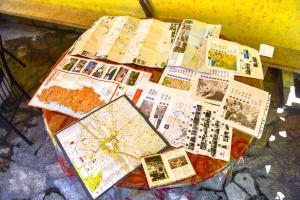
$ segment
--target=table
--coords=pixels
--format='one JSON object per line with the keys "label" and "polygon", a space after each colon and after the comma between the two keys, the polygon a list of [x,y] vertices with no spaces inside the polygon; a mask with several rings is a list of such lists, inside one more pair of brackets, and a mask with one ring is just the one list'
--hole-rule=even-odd
{"label": "table", "polygon": [[[195,184],[206,179],[211,177],[221,170],[225,168],[233,162],[246,154],[247,150],[252,142],[254,138],[237,130],[233,129],[232,143],[231,152],[231,157],[230,162],[215,159],[205,156],[188,153],[189,158],[196,172],[196,176],[177,182],[171,186],[181,186],[191,184]],[[54,139],[54,133],[58,131],[77,120],[69,116],[46,110],[43,110],[43,116],[48,132],[54,143],[57,151],[58,159],[64,171],[67,176],[72,176],[73,174],[71,168],[68,164],[59,148]],[[147,189],[148,187],[147,180],[142,167],[137,170],[117,185],[121,187],[130,187],[142,189]],[[235,77],[235,79],[239,81],[258,88],[262,88],[262,81],[255,79],[240,77]],[[157,69],[143,68],[143,70],[152,72],[153,76],[152,75],[151,81],[157,83],[162,73],[162,69]],[[129,66],[138,69],[142,68],[133,65],[129,65]]]}

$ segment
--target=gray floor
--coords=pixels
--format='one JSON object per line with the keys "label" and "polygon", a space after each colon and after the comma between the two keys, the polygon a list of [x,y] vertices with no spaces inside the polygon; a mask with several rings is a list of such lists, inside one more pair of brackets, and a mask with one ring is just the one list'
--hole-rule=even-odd
{"label": "gray floor", "polygon": [[[272,101],[263,137],[255,142],[246,157],[239,160],[233,167],[200,184],[197,199],[227,199],[231,200],[250,199],[300,199],[300,150],[300,131],[299,114],[290,112],[277,113],[279,95],[276,80],[277,75],[274,70],[269,70],[264,83],[266,89],[272,93]],[[39,111],[26,106],[24,101],[16,118],[16,124],[21,129],[35,142],[33,146],[28,146],[13,133],[6,130],[0,126],[0,199],[53,199],[57,200],[64,199],[73,200],[86,199],[84,191],[75,179],[65,177],[56,159],[55,150],[47,134]],[[23,25],[16,23],[0,21],[0,32],[8,49],[27,64],[26,68],[22,68],[10,60],[11,69],[17,80],[31,93],[35,90],[45,77],[57,59],[75,40],[79,35],[75,33]],[[286,131],[286,135],[283,133],[279,134],[279,131]],[[225,178],[226,173],[233,174]]]}

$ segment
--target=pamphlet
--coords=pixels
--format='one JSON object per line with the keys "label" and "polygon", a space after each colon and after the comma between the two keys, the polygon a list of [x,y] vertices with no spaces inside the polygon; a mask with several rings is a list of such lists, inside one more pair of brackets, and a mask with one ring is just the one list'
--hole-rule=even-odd
{"label": "pamphlet", "polygon": [[172,183],[192,176],[196,174],[186,153],[184,149],[180,148],[162,153],[163,154],[158,154],[145,157],[142,160],[143,167],[145,172],[148,183],[151,188]]}

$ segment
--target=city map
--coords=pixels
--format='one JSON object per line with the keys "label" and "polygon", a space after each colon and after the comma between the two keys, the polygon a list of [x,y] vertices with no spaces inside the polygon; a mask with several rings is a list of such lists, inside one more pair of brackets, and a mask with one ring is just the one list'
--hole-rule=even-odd
{"label": "city map", "polygon": [[167,145],[165,141],[153,128],[133,105],[127,97],[122,96],[65,129],[57,134],[56,138],[62,149],[65,153],[81,180],[90,195],[93,199],[97,198],[107,190],[126,176],[140,165],[142,157],[156,153],[164,149]]}

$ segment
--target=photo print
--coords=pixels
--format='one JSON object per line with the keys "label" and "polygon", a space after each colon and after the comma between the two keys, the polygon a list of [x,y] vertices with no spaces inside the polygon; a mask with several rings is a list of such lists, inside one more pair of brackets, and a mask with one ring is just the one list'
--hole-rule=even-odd
{"label": "photo print", "polygon": [[69,71],[73,68],[75,64],[78,60],[77,58],[70,58],[67,62],[63,67],[63,70],[65,70]]}
{"label": "photo print", "polygon": [[107,70],[108,66],[109,65],[104,64],[98,68],[94,71],[92,75],[98,78],[102,78],[102,76],[103,76],[105,71]]}
{"label": "photo print", "polygon": [[124,80],[129,70],[129,69],[122,67],[121,66],[115,78],[113,79],[116,81],[122,83]]}
{"label": "photo print", "polygon": [[87,74],[91,74],[91,73],[95,68],[97,66],[97,62],[91,61],[90,61],[83,70],[82,73]]}
{"label": "photo print", "polygon": [[185,157],[186,156],[182,156],[168,160],[169,164],[171,169],[175,169],[176,168],[181,167],[188,164],[188,162]]}
{"label": "photo print", "polygon": [[126,82],[127,85],[134,86],[140,74],[140,72],[132,71],[131,72]]}
{"label": "photo print", "polygon": [[87,62],[86,60],[80,60],[75,66],[72,71],[75,72],[80,72],[83,68]]}
{"label": "photo print", "polygon": [[163,162],[161,155],[155,155],[153,156],[144,158],[147,170],[148,171],[152,182],[163,181],[161,180],[169,179],[169,176]]}
{"label": "photo print", "polygon": [[112,80],[116,73],[118,69],[118,67],[117,66],[113,66],[111,65],[104,77],[103,79]]}

